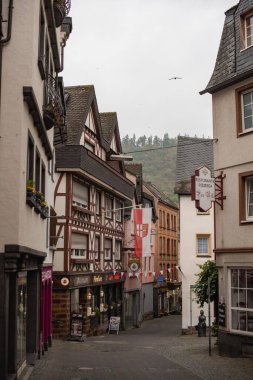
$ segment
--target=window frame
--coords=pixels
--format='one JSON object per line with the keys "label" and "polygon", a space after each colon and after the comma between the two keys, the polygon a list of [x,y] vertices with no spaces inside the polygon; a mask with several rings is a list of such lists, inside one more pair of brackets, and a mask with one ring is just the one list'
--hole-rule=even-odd
{"label": "window frame", "polygon": [[236,112],[237,136],[238,138],[253,133],[253,127],[249,129],[248,130],[244,128],[244,123],[243,102],[243,95],[248,94],[246,93],[252,92],[253,94],[253,82],[238,88],[235,90],[236,104]]}
{"label": "window frame", "polygon": [[[95,261],[100,261],[100,255],[101,247],[101,243],[100,236],[95,236],[94,257]],[[96,246],[96,245],[96,241],[98,241],[98,250]]]}
{"label": "window frame", "polygon": [[[121,261],[122,253],[122,241],[120,240],[115,240],[115,251],[114,255],[115,261]],[[117,250],[117,244],[119,244],[119,253]]]}
{"label": "window frame", "polygon": [[[240,21],[241,27],[241,42],[240,40],[241,46],[241,50],[244,50],[249,48],[253,46],[253,37],[252,39],[252,43],[249,45],[248,46],[247,39],[248,38],[247,31],[247,19],[253,17],[253,10],[251,9],[245,13],[241,15],[241,23]],[[253,33],[250,35],[253,36]]]}
{"label": "window frame", "polygon": [[34,181],[34,170],[35,164],[34,166],[35,152],[35,145],[34,140],[32,136],[29,131],[28,135],[27,146],[27,180],[31,180]]}
{"label": "window frame", "polygon": [[[234,333],[245,334],[252,336],[253,336],[253,327],[251,331],[246,330],[247,322],[247,315],[246,318],[246,323],[245,330],[242,330],[233,328],[233,320],[232,311],[238,311],[246,314],[249,312],[253,314],[253,307],[247,307],[248,295],[247,289],[252,289],[252,294],[253,292],[253,287],[247,287],[247,280],[246,280],[245,285],[245,287],[241,286],[240,287],[239,271],[247,271],[251,270],[252,272],[252,266],[251,268],[243,267],[231,267],[227,270],[229,270],[229,277],[228,275],[229,281],[228,297],[229,301],[228,303],[229,309],[229,314],[228,323],[230,331]],[[245,290],[245,292],[246,306],[244,307],[240,305],[234,306],[232,306],[232,289],[238,289],[238,297],[240,297],[240,293],[242,294],[241,290]],[[232,271],[237,269],[238,273],[238,285],[236,286],[231,286],[233,285],[232,280]],[[245,272],[245,280],[247,276]],[[240,301],[240,298],[237,300]],[[253,320],[252,323],[253,325]]]}
{"label": "window frame", "polygon": [[[116,199],[115,214],[115,218],[116,222],[121,223],[122,223],[122,214],[123,206],[122,202],[121,202],[117,200]],[[119,218],[117,217],[120,216]]]}
{"label": "window frame", "polygon": [[[105,238],[104,243],[104,261],[111,261],[112,259],[112,239],[108,238]],[[106,241],[110,241],[110,248],[105,247],[106,243]],[[106,256],[107,250],[109,250],[109,254],[107,258]]]}
{"label": "window frame", "polygon": [[[201,258],[205,258],[210,257],[212,256],[211,243],[211,236],[210,234],[200,233],[198,234],[196,234],[196,256]],[[200,239],[207,239],[207,246],[208,250],[207,253],[199,252],[199,247],[198,240]],[[176,255],[176,252],[175,253]]]}
{"label": "window frame", "polygon": [[[89,235],[87,234],[81,234],[85,239],[85,244],[82,244],[85,246],[81,246],[81,249],[79,244],[77,244],[77,247],[74,246],[73,249],[71,245],[71,255],[70,253],[71,259],[77,259],[88,260],[89,258]],[[84,255],[77,255],[76,252],[72,252],[75,251],[83,251],[84,253]],[[72,234],[76,234],[78,232],[74,231],[73,230]],[[78,246],[79,245],[79,248]]]}
{"label": "window frame", "polygon": [[[109,197],[111,196],[105,195],[105,218],[109,219],[113,219],[113,198]],[[107,201],[110,202],[110,209],[108,209],[108,206]]]}
{"label": "window frame", "polygon": [[239,176],[239,224],[242,225],[249,224],[253,224],[253,216],[248,218],[247,213],[247,180],[251,178],[253,178],[253,171],[249,171],[249,172],[240,173]]}

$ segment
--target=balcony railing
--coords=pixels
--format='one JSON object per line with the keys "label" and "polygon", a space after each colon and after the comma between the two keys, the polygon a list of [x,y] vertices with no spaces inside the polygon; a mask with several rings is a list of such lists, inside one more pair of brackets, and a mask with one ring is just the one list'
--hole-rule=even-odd
{"label": "balcony railing", "polygon": [[54,10],[54,15],[56,27],[58,27],[62,25],[63,20],[68,14],[70,10],[71,6],[71,0],[54,0],[53,8]]}

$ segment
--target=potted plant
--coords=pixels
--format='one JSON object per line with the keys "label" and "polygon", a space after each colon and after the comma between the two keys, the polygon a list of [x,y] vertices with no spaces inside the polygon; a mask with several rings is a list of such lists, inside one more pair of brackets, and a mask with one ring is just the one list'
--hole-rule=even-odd
{"label": "potted plant", "polygon": [[98,319],[100,315],[100,311],[99,307],[95,307],[94,309],[95,315]]}
{"label": "potted plant", "polygon": [[42,204],[42,203],[44,199],[44,197],[42,193],[37,191],[35,194],[36,202],[36,204],[34,208],[34,211],[39,214],[40,212],[41,214]]}
{"label": "potted plant", "polygon": [[49,209],[47,205],[47,203],[44,198],[42,201],[41,199],[41,215],[42,219],[46,219],[48,217],[49,213]]}
{"label": "potted plant", "polygon": [[35,188],[34,180],[30,179],[28,181],[27,179],[26,196],[26,200],[27,204],[31,207],[35,207],[36,205],[36,198],[35,193],[36,195]]}

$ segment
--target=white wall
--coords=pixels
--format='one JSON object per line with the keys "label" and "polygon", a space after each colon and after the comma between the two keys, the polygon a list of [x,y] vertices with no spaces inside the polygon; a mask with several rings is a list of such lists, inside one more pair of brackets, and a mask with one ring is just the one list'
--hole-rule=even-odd
{"label": "white wall", "polygon": [[[213,209],[211,209],[209,215],[198,215],[195,206],[195,202],[191,200],[191,196],[180,196],[180,265],[182,273],[182,328],[187,329],[191,324],[190,301],[190,286],[195,284],[197,279],[196,275],[200,270],[198,265],[204,264],[205,261],[209,259],[213,259],[214,235],[213,233],[214,229],[213,216]],[[211,249],[212,257],[205,258],[197,257],[196,236],[198,234],[210,234],[211,244]],[[192,304],[192,325],[194,326],[198,323],[199,307],[194,301]],[[207,317],[207,307],[203,308]],[[213,307],[210,314],[213,315]]]}

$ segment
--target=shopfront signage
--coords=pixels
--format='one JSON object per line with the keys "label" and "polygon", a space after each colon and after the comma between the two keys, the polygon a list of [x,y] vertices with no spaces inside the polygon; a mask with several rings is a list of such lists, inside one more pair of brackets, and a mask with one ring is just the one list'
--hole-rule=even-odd
{"label": "shopfront signage", "polygon": [[74,279],[74,286],[89,285],[90,283],[90,277],[88,276],[76,276]]}
{"label": "shopfront signage", "polygon": [[93,283],[98,283],[103,282],[103,277],[100,275],[94,275],[93,278]]}
{"label": "shopfront signage", "polygon": [[161,275],[158,275],[157,279],[157,283],[161,285],[164,283],[165,279],[164,275],[160,274]]}
{"label": "shopfront signage", "polygon": [[131,271],[134,272],[139,270],[140,266],[140,257],[138,257],[134,255],[131,254],[128,259],[128,265]]}
{"label": "shopfront signage", "polygon": [[69,279],[67,277],[63,277],[61,280],[61,285],[64,286],[68,286],[69,284]]}
{"label": "shopfront signage", "polygon": [[42,270],[42,282],[49,280],[52,278],[52,270],[50,269],[46,269],[48,270]]}
{"label": "shopfront signage", "polygon": [[192,195],[192,200],[195,200],[195,204],[197,209],[202,212],[208,211],[212,206],[212,202],[215,202],[215,178],[211,177],[211,172],[209,168],[204,166],[199,169],[195,171],[195,175],[191,177],[192,181],[191,183],[192,185],[191,189]]}

